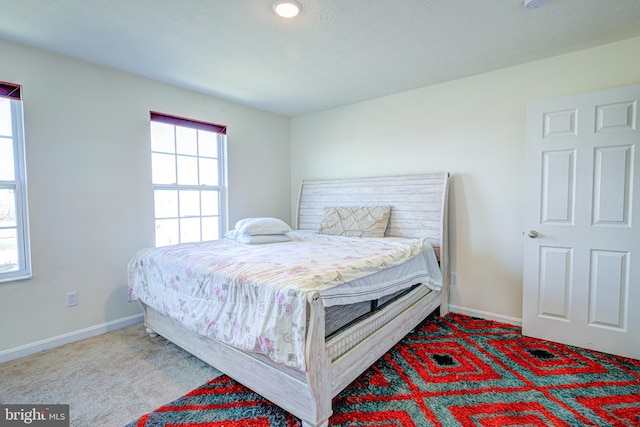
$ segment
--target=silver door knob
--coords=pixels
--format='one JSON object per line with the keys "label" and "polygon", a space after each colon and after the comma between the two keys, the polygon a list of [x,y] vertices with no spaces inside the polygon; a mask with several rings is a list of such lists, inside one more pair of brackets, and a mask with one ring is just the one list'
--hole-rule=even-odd
{"label": "silver door knob", "polygon": [[532,238],[533,239],[538,237],[539,235],[537,231],[535,230],[530,230],[528,233],[528,237]]}

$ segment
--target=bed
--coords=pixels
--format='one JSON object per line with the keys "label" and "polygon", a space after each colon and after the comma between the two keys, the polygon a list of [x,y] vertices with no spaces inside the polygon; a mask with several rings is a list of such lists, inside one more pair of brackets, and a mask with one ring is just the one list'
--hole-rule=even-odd
{"label": "bed", "polygon": [[[358,256],[349,256],[337,249],[329,251],[335,260],[327,279],[317,280],[319,284],[300,290],[287,284],[287,276],[299,260],[295,260],[279,275],[273,267],[268,280],[280,283],[284,290],[272,292],[274,296],[259,297],[271,317],[266,318],[264,330],[286,330],[285,339],[271,346],[272,337],[255,339],[251,334],[261,334],[235,318],[221,329],[219,319],[203,321],[192,307],[217,297],[227,303],[239,304],[252,298],[251,294],[233,298],[203,289],[202,280],[195,282],[192,302],[183,290],[184,283],[174,285],[182,311],[177,315],[157,301],[155,278],[167,273],[157,267],[157,277],[141,268],[142,255],[137,254],[129,268],[131,299],[141,301],[145,314],[145,323],[149,331],[161,335],[299,418],[306,427],[326,426],[332,413],[331,404],[333,398],[426,317],[438,309],[441,316],[448,312],[449,277],[447,235],[448,172],[413,175],[325,180],[304,180],[301,185],[297,209],[296,228],[291,242],[268,245],[244,245],[247,252],[255,251],[246,265],[259,271],[264,261],[274,262],[270,258],[278,245],[291,251],[289,258],[295,258],[294,252],[305,253],[295,245],[317,244],[328,245],[340,239],[352,245],[343,250]],[[326,236],[317,234],[329,207],[368,207],[386,206],[390,212],[383,239]],[[206,254],[178,246],[165,250],[175,258],[183,257],[200,260],[203,264],[220,266],[221,262],[208,259]],[[431,272],[406,273],[409,262],[424,258],[427,265],[430,257],[436,262],[437,276]],[[354,273],[355,269],[346,262],[362,263],[367,251],[380,256],[376,261],[368,260],[369,271]],[[369,285],[394,284],[373,292],[346,291],[364,282]],[[231,330],[242,331],[238,339],[248,336],[260,349],[248,347],[234,340]],[[262,282],[243,275],[240,289],[250,289],[254,282],[262,289]],[[239,252],[241,244],[222,242],[220,251]],[[395,252],[382,254],[382,245],[390,245]],[[182,277],[198,269],[179,266],[183,269]],[[144,293],[136,282],[136,275],[144,281]],[[307,273],[313,277],[323,277],[324,271]],[[205,333],[192,325],[208,325]],[[145,265],[154,264],[153,258],[146,257]],[[296,282],[299,276],[291,276],[290,282]],[[319,246],[324,253],[328,246]],[[235,267],[224,264],[222,269]]]}

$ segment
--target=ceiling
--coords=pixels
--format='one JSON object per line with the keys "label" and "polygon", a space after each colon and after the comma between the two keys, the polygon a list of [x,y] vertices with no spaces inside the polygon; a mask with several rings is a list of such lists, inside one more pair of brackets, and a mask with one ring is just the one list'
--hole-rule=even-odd
{"label": "ceiling", "polygon": [[526,10],[522,0],[298,0],[302,7],[300,16],[286,20],[272,13],[273,0],[0,0],[0,38],[121,70],[267,111],[292,117],[434,84],[633,37],[640,36],[640,0],[551,0],[540,9]]}

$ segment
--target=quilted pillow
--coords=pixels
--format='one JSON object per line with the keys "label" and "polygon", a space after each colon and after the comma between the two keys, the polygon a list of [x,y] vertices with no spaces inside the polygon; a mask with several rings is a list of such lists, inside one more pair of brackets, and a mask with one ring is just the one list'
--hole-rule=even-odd
{"label": "quilted pillow", "polygon": [[263,217],[261,218],[247,218],[239,220],[235,225],[235,229],[242,234],[253,235],[265,235],[284,234],[291,231],[291,227],[286,223],[278,218]]}
{"label": "quilted pillow", "polygon": [[388,224],[391,209],[390,206],[346,206],[342,207],[329,207],[325,208],[325,214],[320,224],[319,233],[324,234],[357,237],[383,237]]}

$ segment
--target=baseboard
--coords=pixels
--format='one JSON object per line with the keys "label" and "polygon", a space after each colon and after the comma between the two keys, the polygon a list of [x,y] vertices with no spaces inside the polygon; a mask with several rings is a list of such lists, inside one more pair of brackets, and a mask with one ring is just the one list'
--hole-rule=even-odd
{"label": "baseboard", "polygon": [[514,325],[518,326],[522,326],[522,319],[483,311],[458,306],[454,305],[449,305],[449,310],[456,313],[463,314],[468,316],[480,318],[488,320],[492,320],[500,322]]}
{"label": "baseboard", "polygon": [[6,350],[0,352],[0,363],[5,362],[61,346],[67,344],[123,328],[143,321],[144,316],[142,313],[105,323],[80,330],[39,341],[18,347]]}

